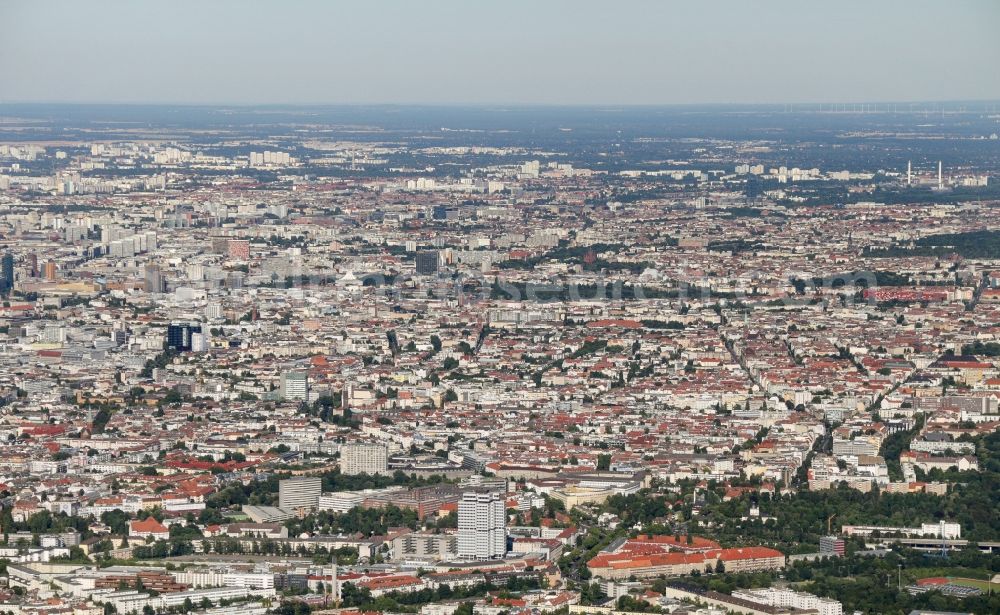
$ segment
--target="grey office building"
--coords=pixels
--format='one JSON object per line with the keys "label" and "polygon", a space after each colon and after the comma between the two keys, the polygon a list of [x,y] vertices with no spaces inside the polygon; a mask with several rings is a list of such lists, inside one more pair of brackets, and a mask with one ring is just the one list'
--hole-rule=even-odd
{"label": "grey office building", "polygon": [[416,273],[423,275],[428,275],[438,272],[439,258],[437,251],[421,251],[416,253],[415,258]]}
{"label": "grey office building", "polygon": [[313,509],[317,508],[322,489],[322,480],[318,477],[297,477],[279,481],[279,509],[297,510],[302,508]]}

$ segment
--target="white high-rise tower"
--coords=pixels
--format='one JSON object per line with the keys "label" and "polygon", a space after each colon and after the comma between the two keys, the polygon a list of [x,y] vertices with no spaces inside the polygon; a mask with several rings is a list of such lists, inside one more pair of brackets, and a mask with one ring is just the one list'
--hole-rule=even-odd
{"label": "white high-rise tower", "polygon": [[912,165],[911,161],[908,161],[907,172],[907,186],[911,186],[912,184]]}
{"label": "white high-rise tower", "polygon": [[482,560],[503,558],[506,554],[506,515],[505,502],[502,495],[497,493],[487,493],[465,492],[458,504],[458,525],[457,548],[458,556],[463,559]]}
{"label": "white high-rise tower", "polygon": [[937,185],[939,190],[943,190],[942,168],[942,163],[943,162],[939,161],[938,172],[938,180]]}

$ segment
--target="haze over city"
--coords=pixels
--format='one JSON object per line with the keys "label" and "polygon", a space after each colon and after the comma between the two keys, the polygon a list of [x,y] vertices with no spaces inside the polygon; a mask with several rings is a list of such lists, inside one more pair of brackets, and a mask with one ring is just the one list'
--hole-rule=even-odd
{"label": "haze over city", "polygon": [[4,76],[0,97],[3,102],[246,104],[644,104],[847,102],[892,102],[1000,99],[1000,78],[992,68],[1000,55],[1000,7],[993,1],[953,2],[913,1],[804,3],[791,1],[626,2],[619,5],[588,1],[479,3],[453,0],[422,2],[197,2],[182,0],[151,8],[143,3],[99,0],[94,2],[5,2],[0,8],[0,69]]}

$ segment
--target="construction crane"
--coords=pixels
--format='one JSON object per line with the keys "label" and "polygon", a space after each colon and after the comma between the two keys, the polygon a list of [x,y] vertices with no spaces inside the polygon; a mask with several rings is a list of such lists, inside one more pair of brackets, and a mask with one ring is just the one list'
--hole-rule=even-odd
{"label": "construction crane", "polygon": [[832,534],[832,520],[836,517],[836,513],[830,515],[827,519],[827,533],[828,535]]}

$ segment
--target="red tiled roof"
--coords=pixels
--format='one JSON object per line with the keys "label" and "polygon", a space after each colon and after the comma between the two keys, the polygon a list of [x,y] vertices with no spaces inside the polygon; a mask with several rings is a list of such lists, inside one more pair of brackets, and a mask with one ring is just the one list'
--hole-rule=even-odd
{"label": "red tiled roof", "polygon": [[130,526],[133,531],[139,533],[168,533],[168,528],[152,517],[149,517],[144,520],[132,520]]}
{"label": "red tiled roof", "polygon": [[588,563],[588,567],[622,569],[685,564],[697,564],[703,562],[705,558],[704,554],[698,553],[659,553],[637,557],[630,553],[600,554],[591,559]]}
{"label": "red tiled roof", "polygon": [[386,589],[390,589],[412,585],[421,584],[422,582],[420,578],[408,575],[400,575],[391,577],[371,579],[360,583],[359,585],[371,590]]}
{"label": "red tiled roof", "polygon": [[[716,555],[723,561],[733,561],[751,559],[760,559],[782,557],[782,553],[774,549],[763,547],[744,547],[740,548],[723,549]],[[710,555],[715,554],[710,551]]]}

